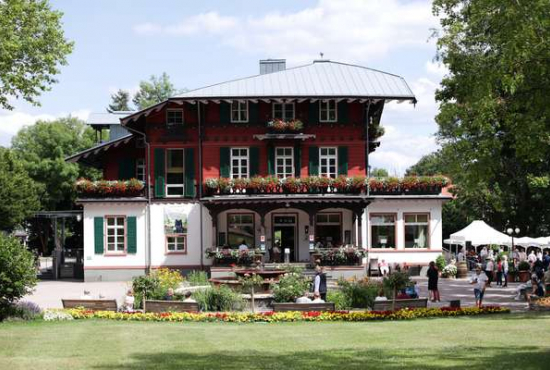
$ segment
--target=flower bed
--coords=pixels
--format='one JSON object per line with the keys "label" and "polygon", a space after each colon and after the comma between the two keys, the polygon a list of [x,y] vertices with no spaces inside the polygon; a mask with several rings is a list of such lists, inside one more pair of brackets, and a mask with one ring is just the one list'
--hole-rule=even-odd
{"label": "flower bed", "polygon": [[318,258],[323,266],[353,266],[362,264],[362,260],[366,253],[361,249],[353,247],[349,247],[347,248],[341,248],[319,249],[314,251],[317,260]]}
{"label": "flower bed", "polygon": [[276,132],[297,132],[303,130],[303,122],[297,119],[286,121],[279,119],[275,119],[267,123],[268,128],[269,128]]}
{"label": "flower bed", "polygon": [[392,195],[409,194],[439,194],[442,188],[448,184],[449,180],[444,176],[422,177],[406,177],[402,179],[394,178],[367,178],[363,176],[329,178],[316,176],[309,176],[298,178],[291,177],[282,179],[272,176],[263,177],[257,176],[247,179],[207,178],[204,184],[205,195],[244,194],[320,194],[331,193],[364,194],[368,191],[373,195],[381,195],[388,194]]}
{"label": "flower bed", "polygon": [[126,321],[156,321],[179,322],[233,322],[242,323],[265,322],[271,323],[280,322],[296,322],[300,321],[323,322],[339,321],[350,322],[376,321],[383,320],[407,320],[420,318],[439,317],[473,316],[491,314],[509,313],[510,309],[497,306],[486,306],[480,309],[476,308],[436,308],[404,309],[396,311],[362,311],[354,312],[344,311],[322,312],[276,312],[254,313],[231,312],[213,313],[138,313],[117,312],[105,311],[95,311],[79,309],[62,310],[74,319],[102,319]]}
{"label": "flower bed", "polygon": [[209,249],[205,251],[205,257],[214,259],[214,266],[250,266],[256,261],[263,257],[264,253],[257,249],[251,249],[245,252],[242,252],[237,249],[229,249],[213,250]]}
{"label": "flower bed", "polygon": [[126,180],[128,181],[120,180],[110,181],[104,180],[96,181],[92,181],[85,179],[79,179],[75,184],[77,194],[82,197],[98,198],[107,197],[136,197],[143,196],[144,183],[136,179]]}

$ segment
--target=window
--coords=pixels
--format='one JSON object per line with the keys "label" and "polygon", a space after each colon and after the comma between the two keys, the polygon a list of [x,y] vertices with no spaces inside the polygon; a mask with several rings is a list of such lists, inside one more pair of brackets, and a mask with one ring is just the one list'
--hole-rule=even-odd
{"label": "window", "polygon": [[405,248],[428,248],[428,230],[429,220],[427,214],[404,214],[405,224]]}
{"label": "window", "polygon": [[170,253],[185,252],[186,250],[186,235],[180,234],[176,234],[174,235],[167,235],[166,238],[167,252]]}
{"label": "window", "polygon": [[248,148],[231,148],[231,178],[248,178],[248,165],[249,161]]}
{"label": "window", "polygon": [[166,197],[182,197],[184,194],[184,149],[167,149],[166,182]]}
{"label": "window", "polygon": [[328,100],[324,101],[320,101],[320,122],[336,122],[337,120],[337,110],[336,101],[334,100]]}
{"label": "window", "polygon": [[233,247],[237,247],[244,241],[246,245],[250,248],[255,248],[255,242],[254,216],[255,215],[246,213],[244,214],[228,214],[227,219],[227,229],[228,227],[227,236],[229,246]]}
{"label": "window", "polygon": [[146,175],[145,164],[145,160],[141,158],[136,160],[136,179],[141,180],[139,181],[145,182]]}
{"label": "window", "polygon": [[179,109],[167,109],[166,114],[166,123],[168,126],[177,125],[181,125],[184,123],[183,118],[183,110]]}
{"label": "window", "polygon": [[126,249],[126,234],[125,217],[121,216],[109,216],[105,217],[106,221],[107,253],[124,253]]}
{"label": "window", "polygon": [[320,166],[319,171],[319,175],[332,178],[336,178],[337,174],[337,149],[334,147],[320,147],[319,150],[319,160]]}
{"label": "window", "polygon": [[294,103],[273,103],[273,118],[276,119],[280,119],[284,121],[289,121],[294,119],[295,117],[295,107]]}
{"label": "window", "polygon": [[316,215],[315,234],[317,239],[324,247],[337,246],[342,244],[342,232],[341,213],[320,213]]}
{"label": "window", "polygon": [[231,122],[248,122],[248,102],[245,102],[233,101],[231,105]]}
{"label": "window", "polygon": [[380,215],[371,215],[370,219],[371,229],[371,244],[372,248],[395,248],[396,244],[395,235],[395,215],[389,214],[382,214]]}
{"label": "window", "polygon": [[275,160],[276,164],[275,166],[276,176],[280,178],[284,178],[294,176],[294,156],[292,147],[276,147]]}

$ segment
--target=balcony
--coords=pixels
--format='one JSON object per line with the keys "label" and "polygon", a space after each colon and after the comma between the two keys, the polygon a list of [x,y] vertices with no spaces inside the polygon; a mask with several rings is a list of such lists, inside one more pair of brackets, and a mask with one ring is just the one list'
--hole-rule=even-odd
{"label": "balcony", "polygon": [[145,196],[145,187],[143,183],[137,179],[108,181],[106,180],[92,181],[84,179],[79,179],[75,184],[75,189],[79,198],[88,199],[93,198],[97,199],[114,198],[139,198]]}
{"label": "balcony", "polygon": [[216,178],[205,179],[204,188],[204,196],[249,195],[256,195],[307,194],[334,194],[357,195],[437,195],[441,193],[442,188],[449,184],[449,180],[443,176],[421,177],[412,176],[400,179],[391,177],[385,178],[367,178],[363,176],[329,178],[325,177],[311,176],[299,178],[290,177],[281,179],[274,176],[263,177],[257,176],[249,179],[241,178],[236,179]]}

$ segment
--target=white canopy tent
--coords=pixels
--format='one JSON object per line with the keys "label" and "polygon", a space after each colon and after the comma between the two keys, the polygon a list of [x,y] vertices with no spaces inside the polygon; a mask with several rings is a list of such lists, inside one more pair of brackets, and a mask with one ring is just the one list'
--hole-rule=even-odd
{"label": "white canopy tent", "polygon": [[500,232],[488,225],[483,220],[476,220],[463,229],[455,233],[451,234],[449,239],[444,240],[444,244],[452,244],[465,245],[466,242],[470,242],[474,246],[495,244],[498,245],[511,245],[511,237],[501,232]]}

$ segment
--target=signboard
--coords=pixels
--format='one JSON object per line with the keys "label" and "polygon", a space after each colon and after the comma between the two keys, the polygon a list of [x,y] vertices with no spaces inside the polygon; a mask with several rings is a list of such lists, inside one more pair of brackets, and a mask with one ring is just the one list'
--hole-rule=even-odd
{"label": "signboard", "polygon": [[188,225],[187,218],[187,212],[185,211],[185,207],[179,206],[168,206],[164,208],[164,224],[165,234],[186,234]]}

